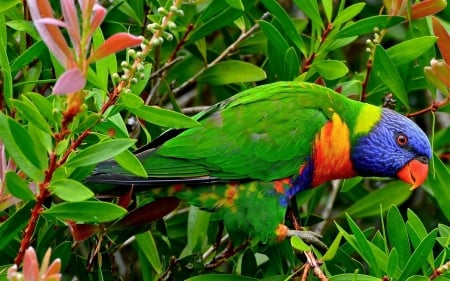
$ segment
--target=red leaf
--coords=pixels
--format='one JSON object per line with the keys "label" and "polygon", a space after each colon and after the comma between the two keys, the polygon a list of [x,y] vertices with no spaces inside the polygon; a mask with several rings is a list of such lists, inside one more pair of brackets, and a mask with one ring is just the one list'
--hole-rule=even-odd
{"label": "red leaf", "polygon": [[450,37],[445,28],[436,17],[432,17],[432,24],[434,33],[438,38],[437,42],[438,46],[439,49],[445,62],[450,65]]}
{"label": "red leaf", "polygon": [[123,32],[115,34],[110,37],[90,56],[89,61],[92,62],[100,59],[112,54],[120,51],[129,47],[133,47],[138,45],[142,43],[142,39],[136,36],[132,35],[128,33]]}

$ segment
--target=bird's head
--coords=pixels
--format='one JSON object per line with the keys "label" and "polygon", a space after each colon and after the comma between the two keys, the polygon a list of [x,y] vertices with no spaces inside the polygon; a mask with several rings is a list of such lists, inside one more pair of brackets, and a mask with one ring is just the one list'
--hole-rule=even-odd
{"label": "bird's head", "polygon": [[427,137],[423,131],[413,122],[408,118],[389,109],[382,109],[381,118],[367,135],[360,136],[354,145],[351,154],[353,168],[360,176],[373,176],[398,178],[412,185],[411,189],[415,189],[425,181],[428,173],[428,164],[431,158],[431,147]]}

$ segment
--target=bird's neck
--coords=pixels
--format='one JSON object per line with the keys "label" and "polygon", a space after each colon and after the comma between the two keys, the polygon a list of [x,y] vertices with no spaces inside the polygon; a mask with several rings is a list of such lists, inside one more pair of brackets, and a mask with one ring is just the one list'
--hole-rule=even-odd
{"label": "bird's neck", "polygon": [[354,177],[356,175],[350,157],[351,148],[350,137],[350,132],[347,126],[341,119],[338,114],[334,113],[332,117],[315,137],[313,148],[312,162],[314,167],[313,172],[311,187],[314,187],[333,179],[338,179]]}

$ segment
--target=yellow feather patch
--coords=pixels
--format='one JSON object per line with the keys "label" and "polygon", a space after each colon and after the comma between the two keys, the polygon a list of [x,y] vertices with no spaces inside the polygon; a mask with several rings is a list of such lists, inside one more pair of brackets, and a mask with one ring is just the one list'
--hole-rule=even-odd
{"label": "yellow feather patch", "polygon": [[381,108],[370,105],[364,105],[358,115],[356,124],[353,131],[355,135],[367,134],[375,125],[380,119],[381,117]]}
{"label": "yellow feather patch", "polygon": [[348,178],[355,175],[350,158],[350,133],[348,127],[336,113],[333,113],[331,120],[327,123],[315,137],[313,157],[314,157],[314,173],[312,183],[312,187],[317,186],[329,180],[341,178]]}

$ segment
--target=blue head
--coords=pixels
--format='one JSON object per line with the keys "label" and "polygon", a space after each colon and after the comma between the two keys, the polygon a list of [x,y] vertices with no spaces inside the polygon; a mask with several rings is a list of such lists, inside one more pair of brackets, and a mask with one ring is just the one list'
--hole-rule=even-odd
{"label": "blue head", "polygon": [[408,118],[389,109],[383,109],[380,120],[368,134],[360,137],[353,146],[351,154],[351,158],[354,170],[361,176],[374,176],[399,178],[406,182],[413,184],[412,188],[415,188],[422,184],[426,178],[428,171],[428,163],[431,158],[431,147],[427,137],[423,131],[413,122]]}

